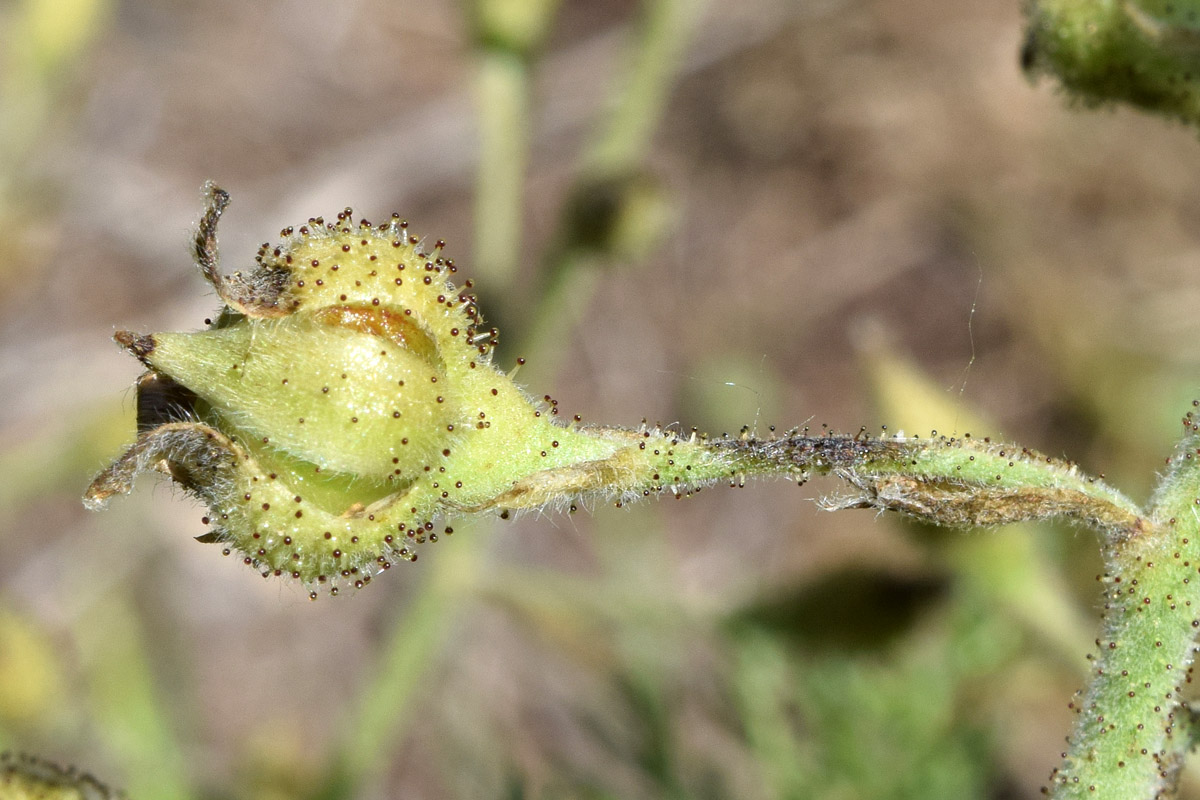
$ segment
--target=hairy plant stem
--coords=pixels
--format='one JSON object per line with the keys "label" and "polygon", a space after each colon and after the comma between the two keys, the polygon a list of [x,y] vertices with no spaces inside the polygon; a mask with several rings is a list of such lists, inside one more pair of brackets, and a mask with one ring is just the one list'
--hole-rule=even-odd
{"label": "hairy plant stem", "polygon": [[[195,260],[227,308],[205,332],[141,335],[121,331],[114,337],[149,368],[138,382],[138,437],[134,444],[95,479],[84,498],[91,509],[130,489],[141,471],[161,470],[210,507],[202,542],[220,543],[266,577],[287,575],[313,586],[362,586],[400,560],[416,560],[416,547],[439,539],[434,522],[484,512],[543,510],[606,497],[622,503],[657,494],[685,495],[724,481],[739,486],[751,475],[782,477],[803,482],[816,473],[839,477],[851,491],[824,503],[827,509],[865,508],[899,512],[931,524],[972,527],[1063,517],[1098,529],[1106,556],[1106,624],[1095,669],[1065,761],[1052,777],[1059,796],[1152,797],[1171,791],[1184,751],[1193,739],[1191,714],[1179,704],[1180,684],[1190,672],[1200,598],[1192,584],[1193,541],[1200,541],[1200,428],[1192,417],[1148,513],[1072,464],[989,439],[822,434],[799,430],[761,439],[750,434],[716,439],[645,424],[636,429],[560,422],[555,400],[534,401],[491,361],[495,331],[485,331],[469,281],[455,285],[453,261],[441,257],[442,241],[427,253],[397,214],[381,226],[354,220],[351,209],[285,232],[279,248],[262,247],[254,273],[220,273],[215,228],[229,196],[209,183],[208,202],[194,240]],[[353,784],[376,760],[348,758],[340,779]],[[388,661],[400,666],[416,651],[403,646]]]}
{"label": "hairy plant stem", "polygon": [[746,436],[703,443],[734,475],[734,483],[749,475],[787,475],[802,480],[815,473],[842,477],[852,488],[850,494],[824,502],[830,510],[860,507],[897,511],[934,524],[957,526],[997,524],[1061,516],[1100,530],[1106,559],[1103,632],[1097,640],[1090,685],[1072,705],[1079,716],[1062,763],[1052,774],[1054,798],[1151,798],[1172,796],[1184,755],[1196,740],[1193,709],[1181,703],[1181,686],[1190,679],[1200,621],[1200,439],[1200,427],[1190,413],[1185,422],[1187,433],[1169,464],[1147,513],[1099,480],[1082,474],[1074,466],[1012,446],[970,439],[920,439],[798,434],[762,440]]}
{"label": "hairy plant stem", "polygon": [[1181,686],[1191,680],[1196,635],[1200,627],[1200,467],[1196,464],[1200,443],[1195,420],[1190,413],[1184,420],[1186,434],[1170,461],[1140,535],[1106,547],[1104,625],[1090,685],[1081,700],[1071,704],[1079,717],[1063,762],[1053,775],[1054,798],[1144,798],[1172,796],[1183,757],[1194,743],[1193,712],[1181,702]]}
{"label": "hairy plant stem", "polygon": [[1100,578],[1105,585],[1105,617],[1089,688],[1071,706],[1079,714],[1063,763],[1053,775],[1053,797],[1150,798],[1169,792],[1190,737],[1175,735],[1181,683],[1189,681],[1200,598],[1200,581],[1195,581],[1196,537],[1200,529],[1194,519],[1155,517],[1155,522],[1143,535],[1108,552],[1106,573]]}
{"label": "hairy plant stem", "polygon": [[1169,464],[1147,513],[1099,480],[1080,473],[1074,466],[1020,448],[971,439],[912,439],[798,433],[762,440],[747,436],[699,442],[679,441],[667,453],[677,460],[691,444],[712,455],[711,467],[699,471],[710,479],[721,469],[737,485],[748,475],[785,475],[802,481],[812,474],[831,474],[848,482],[852,492],[824,503],[828,509],[867,508],[896,511],[931,523],[962,527],[1064,516],[1100,531],[1106,560],[1103,633],[1097,640],[1090,685],[1072,705],[1079,716],[1062,763],[1052,774],[1052,795],[1059,798],[1151,798],[1172,796],[1184,755],[1195,741],[1195,713],[1180,701],[1182,684],[1189,682],[1200,621],[1200,427],[1190,413],[1185,420],[1187,433]]}
{"label": "hairy plant stem", "polygon": [[[610,456],[563,470],[547,470],[517,483],[516,495],[540,485],[536,493],[601,490],[612,493],[643,494],[665,491],[686,492],[723,479],[740,486],[746,477],[757,475],[793,478],[802,482],[815,474],[829,474],[844,479],[854,491],[825,503],[826,509],[863,508],[897,511],[933,524],[956,526],[992,525],[1053,517],[1067,517],[1099,529],[1109,542],[1122,542],[1142,535],[1146,522],[1140,508],[1100,480],[1081,473],[1075,465],[1011,445],[969,438],[928,438],[851,436],[842,434],[810,435],[804,431],[763,439],[745,435],[712,440],[654,429],[631,431],[614,428],[594,428],[579,432],[619,444]],[[514,492],[489,504],[501,507],[529,507],[509,504]]]}
{"label": "hairy plant stem", "polygon": [[[1195,546],[1200,537],[1200,474],[1197,470],[1197,426],[1191,413],[1184,419],[1185,435],[1157,489],[1151,509],[1138,536],[1105,543],[1105,619],[1091,684],[1081,701],[1072,705],[1080,716],[1061,767],[1052,775],[1054,797],[1148,798],[1172,795],[1184,753],[1195,744],[1195,714],[1179,700],[1181,683],[1190,682],[1196,635],[1200,628],[1200,555]],[[1139,0],[1031,0],[1026,5],[1028,24],[1021,60],[1030,74],[1054,74],[1070,94],[1088,106],[1116,100],[1195,125],[1200,122],[1200,93],[1193,78],[1200,66],[1196,21],[1200,6],[1196,0],[1168,3]]]}

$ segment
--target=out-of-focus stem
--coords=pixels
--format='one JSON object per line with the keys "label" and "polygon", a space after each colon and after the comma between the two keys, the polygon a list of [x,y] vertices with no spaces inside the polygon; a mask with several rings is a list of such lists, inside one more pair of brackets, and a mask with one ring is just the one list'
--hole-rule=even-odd
{"label": "out-of-focus stem", "polygon": [[643,159],[666,105],[666,99],[676,74],[679,62],[705,4],[702,0],[648,0],[643,7],[643,18],[637,42],[632,46],[628,72],[617,84],[612,111],[603,130],[585,157],[584,166],[587,171],[604,175],[620,174],[634,167]]}
{"label": "out-of-focus stem", "polygon": [[[681,58],[706,4],[704,0],[646,0],[636,40],[630,46],[627,71],[618,78],[612,90],[611,114],[582,158],[580,176],[574,191],[576,198],[601,190],[617,192],[612,202],[621,206],[633,184],[623,180],[631,176],[644,159],[666,107],[666,99],[676,77]],[[578,229],[578,219],[568,212],[555,243],[544,260],[543,274],[539,277],[549,288],[532,292],[539,300],[528,317],[532,321],[520,331],[515,352],[530,358],[530,369],[540,378],[556,373],[563,350],[555,352],[539,346],[541,333],[547,330],[564,330],[590,298],[598,284],[596,257],[612,253],[613,238],[601,236],[597,241],[584,241],[588,234]]]}
{"label": "out-of-focus stem", "polygon": [[375,674],[368,679],[357,695],[355,707],[345,720],[345,732],[331,782],[317,797],[326,800],[359,796],[363,787],[378,777],[391,761],[404,733],[412,727],[414,709],[449,631],[450,624],[469,595],[469,588],[476,583],[485,537],[479,525],[468,523],[462,526],[461,541],[441,550],[432,561],[433,570],[403,614],[396,619],[383,644],[383,651],[375,666]]}
{"label": "out-of-focus stem", "polygon": [[107,597],[89,610],[78,626],[76,636],[87,663],[87,672],[97,723],[105,733],[105,740],[118,755],[126,770],[128,791],[132,797],[161,798],[165,800],[184,800],[191,796],[186,760],[164,712],[174,706],[163,701],[160,689],[155,686],[137,613],[128,598],[118,593]]}
{"label": "out-of-focus stem", "polygon": [[485,49],[479,54],[476,85],[479,130],[480,158],[475,197],[475,259],[482,273],[499,286],[507,286],[512,282],[519,256],[525,176],[528,158],[530,120],[529,65],[526,59],[508,50]]}

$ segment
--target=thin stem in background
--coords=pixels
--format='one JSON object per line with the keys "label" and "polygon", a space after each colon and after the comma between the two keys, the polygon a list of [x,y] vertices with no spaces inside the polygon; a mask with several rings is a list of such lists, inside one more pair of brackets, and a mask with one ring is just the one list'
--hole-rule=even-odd
{"label": "thin stem in background", "polygon": [[[511,351],[529,359],[526,377],[535,382],[556,375],[565,351],[559,346],[561,337],[546,332],[573,330],[600,281],[605,259],[613,254],[613,229],[636,184],[633,178],[646,157],[666,107],[670,88],[674,86],[686,47],[707,4],[702,0],[645,0],[636,41],[629,46],[628,71],[617,79],[612,90],[612,109],[598,135],[581,158],[581,167],[556,239],[543,259],[544,266],[530,295],[538,298],[526,325],[515,326],[517,346]],[[593,204],[598,202],[601,214],[590,213]]]}
{"label": "thin stem in background", "polygon": [[477,118],[479,126],[480,157],[475,196],[475,260],[478,273],[497,285],[507,287],[511,285],[519,262],[529,144],[530,138],[530,64],[524,57],[508,50],[486,48],[479,55],[476,82]]}

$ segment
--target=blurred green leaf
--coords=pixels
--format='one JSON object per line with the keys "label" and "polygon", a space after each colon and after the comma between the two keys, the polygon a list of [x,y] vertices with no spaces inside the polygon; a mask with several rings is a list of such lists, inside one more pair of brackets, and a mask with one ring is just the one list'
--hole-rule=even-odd
{"label": "blurred green leaf", "polygon": [[947,588],[946,579],[930,576],[905,576],[861,568],[850,567],[823,574],[813,582],[790,590],[781,596],[763,598],[737,612],[731,619],[732,626],[749,625],[810,651],[884,652],[908,633],[920,616],[944,598]]}

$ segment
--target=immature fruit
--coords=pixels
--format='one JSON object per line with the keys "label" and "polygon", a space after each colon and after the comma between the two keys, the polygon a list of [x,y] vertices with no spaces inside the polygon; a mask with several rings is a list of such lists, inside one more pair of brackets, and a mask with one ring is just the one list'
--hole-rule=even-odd
{"label": "immature fruit", "polygon": [[121,332],[114,337],[151,369],[138,379],[138,440],[92,482],[83,502],[100,509],[113,494],[129,492],[139,471],[161,470],[209,506],[211,531],[198,539],[222,543],[266,576],[286,574],[310,584],[361,586],[398,559],[416,560],[415,546],[437,538],[434,519],[493,510],[569,507],[603,496],[624,503],[661,492],[683,497],[720,480],[739,487],[751,475],[773,475],[803,482],[813,473],[834,473],[852,485],[854,493],[828,505],[892,510],[944,525],[994,524],[1064,515],[1084,520],[1120,540],[1138,535],[1143,525],[1139,510],[1119,494],[1068,464],[988,440],[853,436],[793,430],[761,439],[745,429],[740,437],[715,439],[642,425],[639,429],[561,424],[554,401],[536,404],[490,362],[495,330],[483,330],[469,281],[456,288],[453,263],[440,257],[441,241],[428,253],[397,217],[380,226],[353,222],[349,208],[329,224],[318,218],[297,229],[286,229],[279,247],[260,249],[256,271],[225,276],[218,271],[215,226],[229,198],[209,184],[209,202],[193,243],[197,263],[225,305],[205,332],[144,335]]}
{"label": "immature fruit", "polygon": [[209,505],[212,530],[200,539],[224,543],[265,575],[290,575],[306,582],[361,585],[397,559],[416,559],[415,546],[436,537],[434,517],[487,510],[540,507],[591,492],[634,496],[705,480],[692,465],[720,466],[714,455],[667,433],[560,425],[553,405],[534,404],[490,362],[494,331],[483,329],[469,280],[460,289],[451,280],[455,265],[441,257],[441,241],[428,253],[397,216],[379,226],[353,221],[349,208],[327,224],[322,218],[283,232],[280,246],[260,249],[255,272],[222,276],[217,269],[215,226],[228,198],[210,185],[209,204],[196,237],[196,259],[226,306],[206,331],[115,336],[150,369],[138,383],[139,437],[131,449],[93,482],[84,502],[98,508],[114,493],[127,492],[137,472],[152,467],[166,472]]}

